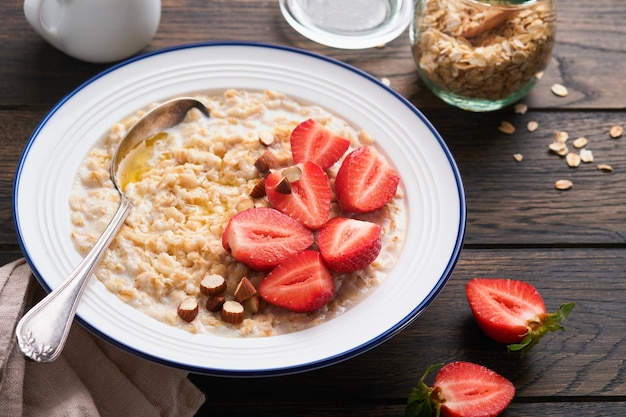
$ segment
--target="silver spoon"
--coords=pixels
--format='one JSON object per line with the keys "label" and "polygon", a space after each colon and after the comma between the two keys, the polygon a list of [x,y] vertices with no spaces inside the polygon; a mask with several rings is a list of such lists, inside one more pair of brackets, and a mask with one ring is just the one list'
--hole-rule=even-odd
{"label": "silver spoon", "polygon": [[121,162],[130,151],[143,141],[166,129],[179,124],[190,110],[195,107],[208,117],[209,112],[201,102],[195,99],[183,97],[170,100],[161,104],[148,112],[134,124],[119,145],[113,157],[110,170],[110,176],[114,186],[120,195],[120,204],[112,219],[91,250],[68,278],[23,316],[16,328],[17,343],[25,356],[37,362],[52,362],[60,355],[70,330],[79,300],[94,269],[129,214],[131,203],[121,190],[118,181],[118,170]]}

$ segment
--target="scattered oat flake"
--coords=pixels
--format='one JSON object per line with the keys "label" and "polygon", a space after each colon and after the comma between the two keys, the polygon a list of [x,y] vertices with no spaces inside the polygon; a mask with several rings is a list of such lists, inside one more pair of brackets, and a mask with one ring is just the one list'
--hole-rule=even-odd
{"label": "scattered oat flake", "polygon": [[561,84],[556,83],[552,85],[551,90],[554,94],[560,97],[564,97],[568,95],[568,91],[566,87]]}
{"label": "scattered oat flake", "polygon": [[568,152],[567,146],[563,143],[559,142],[553,142],[548,145],[549,149],[553,152],[561,156],[565,156]]}
{"label": "scattered oat flake", "polygon": [[559,190],[567,190],[572,188],[573,186],[573,182],[569,180],[557,180],[555,183],[555,188]]}
{"label": "scattered oat flake", "polygon": [[527,129],[530,133],[531,132],[535,131],[538,127],[538,122],[534,121],[529,121],[527,125]]}
{"label": "scattered oat flake", "polygon": [[524,114],[527,112],[528,108],[526,104],[522,103],[519,103],[514,106],[515,113],[520,114]]}
{"label": "scattered oat flake", "polygon": [[624,132],[624,128],[623,127],[619,125],[616,125],[612,127],[611,128],[609,132],[609,133],[612,138],[617,138],[621,137]]}
{"label": "scattered oat flake", "polygon": [[573,146],[578,149],[582,148],[587,145],[588,141],[585,137],[578,137],[572,144]]}
{"label": "scattered oat flake", "polygon": [[521,162],[523,159],[523,155],[519,153],[517,153],[513,155],[514,160],[518,162]]}
{"label": "scattered oat flake", "polygon": [[561,143],[566,143],[569,138],[569,134],[565,131],[557,131],[555,135],[555,141]]}
{"label": "scattered oat flake", "polygon": [[605,172],[613,172],[613,170],[612,166],[605,164],[598,164],[597,167],[597,169]]}
{"label": "scattered oat flake", "polygon": [[581,158],[579,154],[571,152],[566,155],[566,162],[568,166],[574,168],[579,166],[581,162]]}
{"label": "scattered oat flake", "polygon": [[594,158],[593,157],[592,151],[585,149],[581,149],[580,151],[580,155],[581,161],[586,163],[593,162]]}
{"label": "scattered oat flake", "polygon": [[382,85],[383,84],[388,87],[390,86],[391,82],[389,78],[385,77],[381,78]]}
{"label": "scattered oat flake", "polygon": [[502,121],[498,129],[503,133],[511,135],[511,134],[515,133],[515,128],[510,122],[506,121]]}

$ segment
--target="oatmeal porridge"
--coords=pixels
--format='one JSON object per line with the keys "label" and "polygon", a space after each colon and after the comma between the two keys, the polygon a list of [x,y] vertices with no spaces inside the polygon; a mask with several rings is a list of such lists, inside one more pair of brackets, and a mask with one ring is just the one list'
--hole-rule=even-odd
{"label": "oatmeal porridge", "polygon": [[[402,248],[407,219],[402,187],[398,187],[391,201],[379,209],[361,214],[343,213],[333,198],[329,217],[344,216],[381,224],[381,251],[370,265],[354,272],[344,273],[333,272],[334,294],[329,303],[313,312],[296,313],[259,300],[253,307],[246,306],[244,320],[234,324],[225,322],[220,315],[205,308],[208,296],[200,289],[204,277],[222,276],[227,284],[223,294],[227,300],[231,299],[245,277],[253,292],[267,275],[235,260],[223,246],[222,237],[229,220],[236,214],[249,209],[270,206],[267,197],[254,195],[253,190],[263,178],[256,163],[269,150],[280,168],[294,165],[290,147],[290,136],[293,129],[304,120],[312,119],[349,140],[350,151],[374,143],[374,139],[319,106],[302,104],[280,93],[229,90],[217,95],[196,95],[209,108],[210,118],[193,108],[182,123],[147,140],[124,168],[126,174],[121,186],[133,204],[130,214],[95,271],[96,278],[120,299],[154,319],[196,333],[210,333],[228,336],[267,336],[291,332],[314,326],[343,312],[356,304],[374,290],[391,270]],[[120,202],[108,176],[112,156],[124,135],[145,111],[141,111],[114,125],[108,134],[89,152],[78,171],[70,198],[72,240],[78,252],[85,255],[105,228]],[[183,320],[178,311],[179,304],[192,297],[200,307],[191,321]],[[341,163],[339,161],[325,171],[333,185]]]}

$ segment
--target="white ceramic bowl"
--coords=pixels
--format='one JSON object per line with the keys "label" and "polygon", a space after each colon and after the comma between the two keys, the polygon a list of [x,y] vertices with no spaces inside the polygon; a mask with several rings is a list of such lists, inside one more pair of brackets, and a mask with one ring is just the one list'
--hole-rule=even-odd
{"label": "white ceramic bowl", "polygon": [[188,45],[147,54],[122,63],[96,76],[67,95],[43,119],[32,135],[20,160],[14,186],[14,218],[22,250],[35,275],[47,290],[57,287],[81,260],[70,239],[69,194],[78,167],[87,153],[114,123],[153,102],[201,91],[222,91],[229,88],[280,91],[293,98],[320,105],[371,134],[399,171],[406,196],[408,219],[406,243],[396,265],[380,287],[354,308],[323,324],[300,332],[263,338],[230,338],[189,333],[154,320],[122,302],[94,278],[89,282],[77,311],[79,321],[101,337],[137,355],[161,363],[199,373],[234,376],[258,376],[284,374],[310,370],[351,358],[382,343],[400,331],[423,312],[444,286],[460,254],[465,231],[466,209],[462,182],[454,160],[441,137],[421,113],[406,100],[371,76],[341,62],[305,51],[278,46],[244,43],[214,43]]}

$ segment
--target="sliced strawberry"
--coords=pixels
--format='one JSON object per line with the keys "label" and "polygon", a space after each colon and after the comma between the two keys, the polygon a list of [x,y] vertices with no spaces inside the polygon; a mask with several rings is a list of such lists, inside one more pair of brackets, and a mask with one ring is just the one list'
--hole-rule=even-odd
{"label": "sliced strawberry", "polygon": [[314,237],[313,233],[289,216],[271,208],[252,208],[243,211],[232,217],[226,227],[222,236],[222,245],[236,260],[244,263],[254,269],[265,271],[269,270],[290,256],[310,247],[314,242]]}
{"label": "sliced strawberry", "polygon": [[515,394],[515,387],[510,381],[493,371],[483,366],[468,362],[458,362],[448,363],[440,369],[435,378],[433,387],[428,387],[424,381],[429,374],[442,365],[430,366],[418,382],[418,386],[412,390],[408,400],[405,415],[410,417],[438,415],[445,417],[494,417],[498,415],[509,405]]}
{"label": "sliced strawberry", "polygon": [[332,298],[334,290],[334,281],[330,271],[323,261],[318,251],[306,250],[290,257],[275,268],[266,276],[259,286],[259,293],[263,299],[270,303],[295,312],[312,312],[327,304]]}
{"label": "sliced strawberry", "polygon": [[490,337],[497,342],[509,344],[508,348],[512,351],[519,351],[523,354],[527,353],[540,339],[547,331],[565,330],[559,323],[566,318],[574,306],[573,303],[563,304],[555,313],[547,314],[543,299],[537,290],[531,284],[521,281],[506,279],[474,278],[466,284],[466,295],[473,314],[480,328]]}
{"label": "sliced strawberry", "polygon": [[389,165],[379,153],[372,146],[363,146],[351,152],[344,160],[337,174],[335,182],[335,193],[341,208],[346,211],[359,213],[372,211],[381,207],[388,203],[395,195],[400,178],[395,169]]}
{"label": "sliced strawberry", "polygon": [[290,139],[291,148],[294,162],[297,163],[308,161],[315,163],[325,170],[337,162],[349,148],[350,142],[347,138],[341,136],[333,132],[318,122],[312,119],[309,119],[299,124],[292,132]]}
{"label": "sliced strawberry", "polygon": [[375,223],[336,216],[319,229],[317,237],[319,250],[323,258],[331,269],[338,272],[352,272],[364,268],[373,262],[381,251],[381,226]]}
{"label": "sliced strawberry", "polygon": [[294,165],[300,169],[301,174],[299,179],[290,183],[290,191],[286,192],[277,187],[280,182],[285,180],[283,175],[289,168],[285,168],[272,172],[266,179],[266,192],[270,203],[273,207],[297,220],[310,229],[317,229],[327,221],[329,216],[332,193],[329,179],[324,170],[314,163],[308,161]]}

